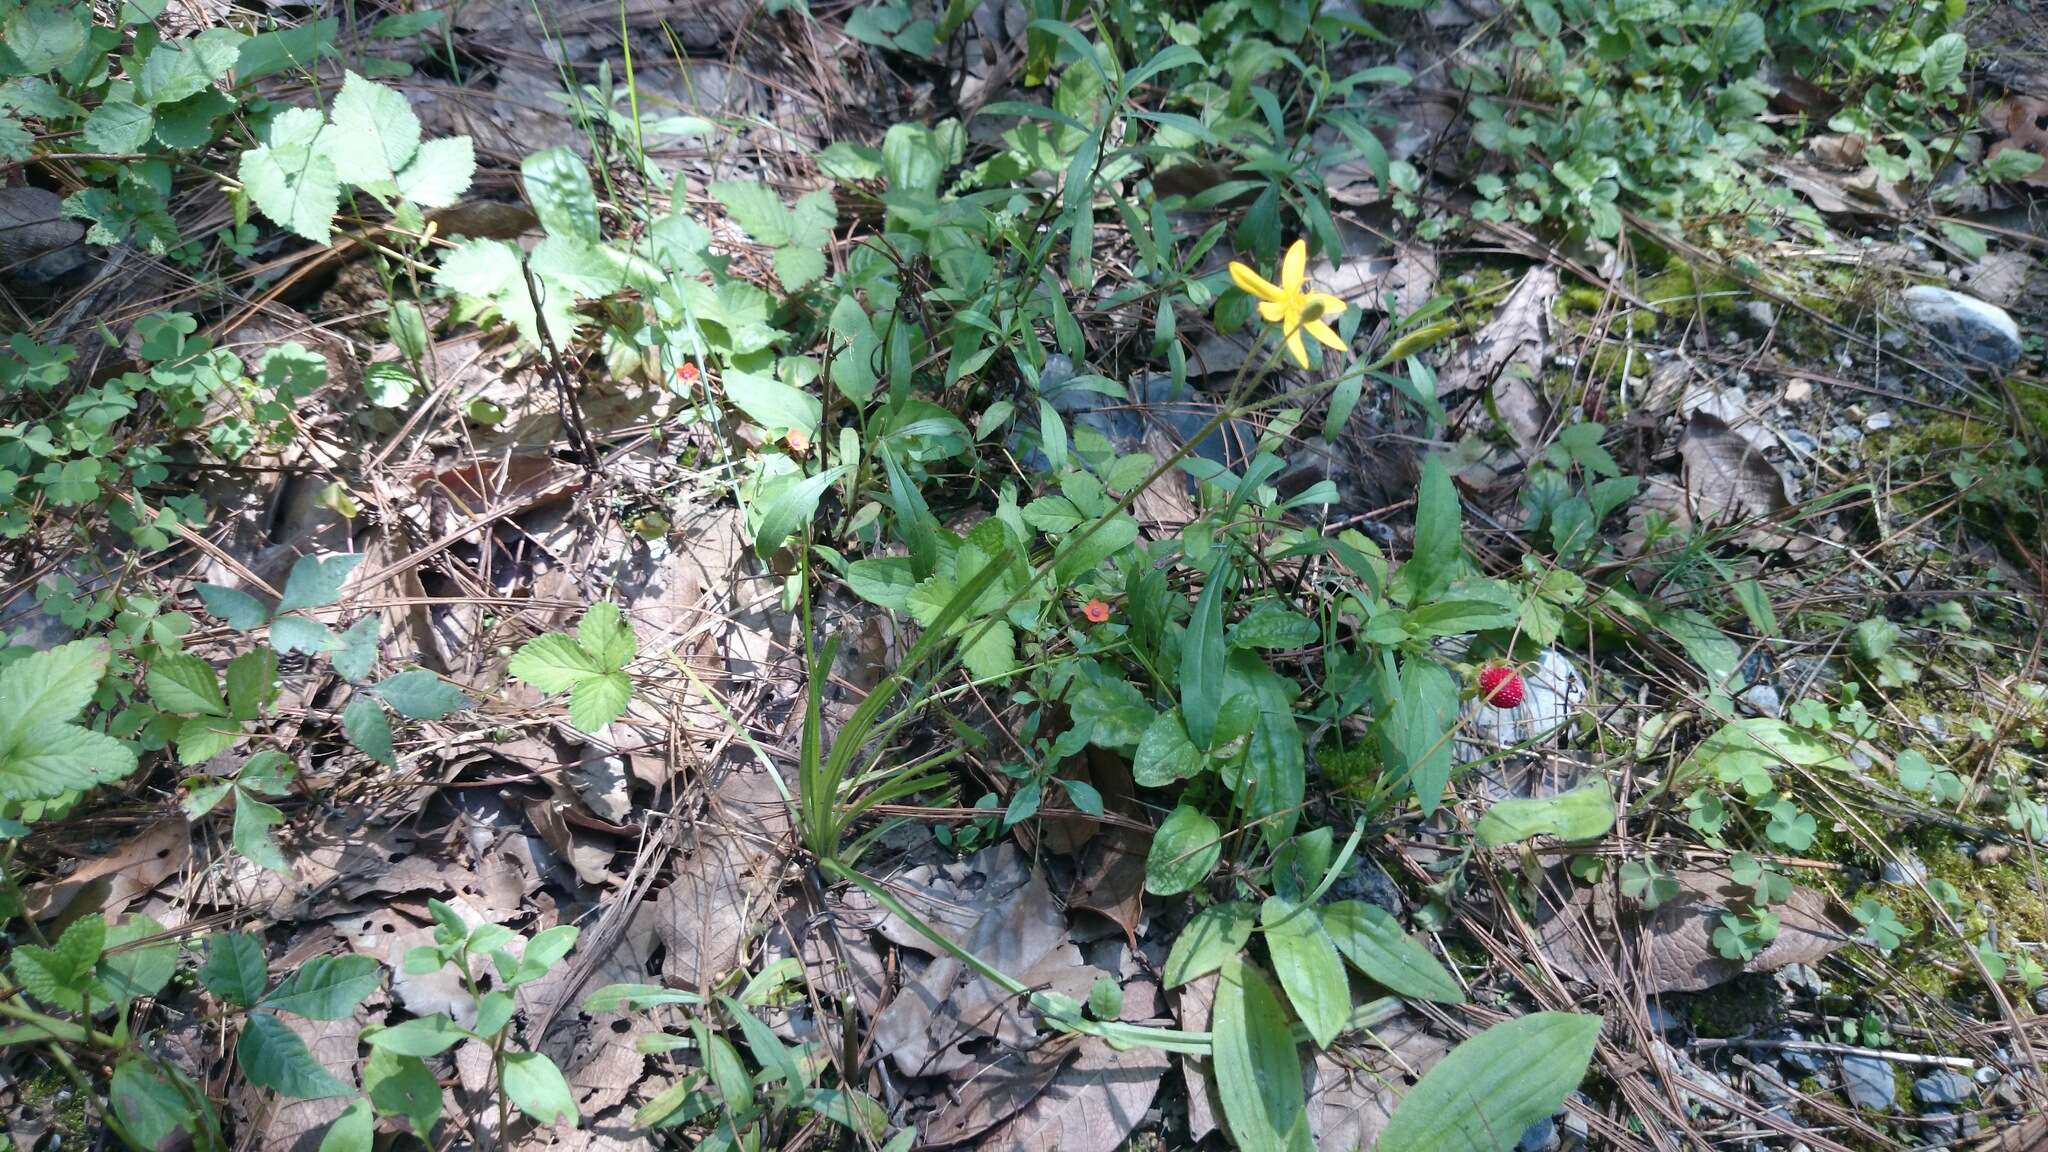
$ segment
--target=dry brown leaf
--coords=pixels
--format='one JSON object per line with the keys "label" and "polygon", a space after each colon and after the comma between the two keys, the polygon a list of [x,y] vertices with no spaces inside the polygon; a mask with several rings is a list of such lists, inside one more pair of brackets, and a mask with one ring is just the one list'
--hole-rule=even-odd
{"label": "dry brown leaf", "polygon": [[1755,444],[1715,414],[1701,409],[1692,413],[1679,447],[1689,512],[1698,523],[1748,523],[1744,535],[1750,543],[1769,550],[1786,546],[1786,534],[1758,524],[1792,508],[1796,502],[1789,477],[1763,455]]}
{"label": "dry brown leaf", "polygon": [[1167,1053],[1144,1046],[1120,1052],[1101,1040],[1090,1036],[1078,1044],[1078,1055],[1062,1067],[1043,1092],[976,1146],[983,1152],[1115,1152],[1145,1117],[1171,1061]]}
{"label": "dry brown leaf", "polygon": [[1792,189],[1805,195],[1821,213],[1889,215],[1904,211],[1908,206],[1907,201],[1894,185],[1884,180],[1868,167],[1849,173],[1829,171],[1816,164],[1797,159],[1786,159],[1769,166],[1769,170],[1778,176]]}
{"label": "dry brown leaf", "polygon": [[[254,1126],[259,1135],[254,1143],[259,1152],[316,1152],[330,1124],[348,1107],[348,1097],[299,1101],[271,1093],[261,1093],[268,1098],[267,1109]],[[302,1039],[316,1062],[343,1084],[354,1084],[359,1034],[364,1024],[359,1014],[331,1021],[309,1019],[282,1013],[276,1017]]]}
{"label": "dry brown leaf", "polygon": [[0,188],[0,274],[15,282],[42,283],[58,278],[84,263],[88,256],[82,243],[85,233],[83,224],[66,216],[59,196],[48,190],[27,185]]}
{"label": "dry brown leaf", "polygon": [[[2048,98],[2012,94],[1998,103],[1988,106],[1981,114],[1982,123],[2004,137],[1994,143],[1987,153],[1987,160],[2008,149],[2021,149],[2048,160]],[[2044,163],[2020,181],[2031,186],[2048,188],[2048,163]]]}
{"label": "dry brown leaf", "polygon": [[[1745,963],[1724,958],[1711,943],[1720,915],[1749,906],[1751,890],[1735,885],[1726,872],[1689,868],[1678,871],[1679,895],[1647,913],[1620,904],[1611,885],[1584,886],[1559,878],[1543,886],[1536,940],[1546,960],[1561,973],[1584,984],[1609,984],[1613,972],[1641,971],[1643,994],[1702,991],[1747,972],[1768,972],[1796,963],[1814,963],[1849,941],[1850,933],[1823,893],[1797,886],[1788,901],[1772,906],[1783,922],[1777,939]],[[1624,950],[1640,947],[1640,965],[1630,965]],[[1559,888],[1569,886],[1570,896],[1560,898]]]}
{"label": "dry brown leaf", "polygon": [[1392,1112],[1412,1083],[1452,1049],[1451,1041],[1427,1031],[1419,1017],[1406,1013],[1372,1030],[1372,1043],[1315,1053],[1305,1073],[1309,1126],[1319,1152],[1346,1152],[1374,1147]]}
{"label": "dry brown leaf", "polygon": [[528,818],[540,836],[558,857],[568,862],[583,883],[598,886],[609,885],[615,878],[608,867],[615,850],[601,837],[589,834],[579,834],[571,828],[567,817],[569,805],[559,800],[547,798],[532,801],[526,808]]}
{"label": "dry brown leaf", "polygon": [[693,847],[677,851],[674,878],[656,897],[655,929],[666,949],[663,973],[680,987],[696,989],[708,987],[740,962],[750,923],[762,918],[763,909],[754,906],[768,885],[759,870],[767,860],[737,835],[714,828]]}
{"label": "dry brown leaf", "polygon": [[1073,1050],[1073,1044],[1056,1041],[1031,1051],[1000,1053],[985,1067],[973,1069],[972,1075],[958,1081],[936,1110],[917,1124],[921,1139],[925,1147],[944,1147],[977,1140],[1031,1104],[1059,1074]]}
{"label": "dry brown leaf", "polygon": [[[1067,936],[1067,919],[1041,875],[1031,871],[1021,883],[1009,883],[1024,866],[1014,847],[1004,844],[984,851],[932,878],[923,894],[907,884],[895,885],[899,898],[941,932],[995,968],[1031,985],[1083,1000],[1101,972],[1086,964]],[[986,1061],[983,1045],[991,1038],[1008,1049],[1024,1049],[1035,1037],[1035,1026],[1012,997],[948,954],[932,960],[917,979],[906,984],[877,1018],[873,1031],[877,1046],[907,1075],[956,1075]],[[882,924],[886,936],[930,951],[934,946],[906,924],[889,922]],[[971,885],[976,878],[987,882],[977,891]]]}
{"label": "dry brown leaf", "polygon": [[[1143,905],[1145,868],[1151,836],[1119,825],[1103,825],[1081,854],[1076,884],[1069,898],[1069,907],[1097,912],[1123,928],[1130,948],[1138,949],[1138,928],[1144,917]],[[1106,812],[1135,820],[1143,811],[1135,801],[1129,767],[1122,757],[1090,748],[1091,778],[1102,797]]]}
{"label": "dry brown leaf", "polygon": [[50,919],[77,905],[81,912],[101,911],[110,919],[117,917],[131,902],[183,868],[190,857],[189,826],[180,815],[156,823],[108,855],[83,861],[70,875],[34,885],[25,892],[25,908],[38,920]]}
{"label": "dry brown leaf", "polygon": [[1550,419],[1550,408],[1536,383],[1548,354],[1549,318],[1560,287],[1556,271],[1546,265],[1532,268],[1501,303],[1494,317],[1439,373],[1437,395],[1462,418],[1490,392],[1494,406],[1515,444],[1526,452],[1539,444]]}
{"label": "dry brown leaf", "polygon": [[1321,259],[1308,270],[1316,287],[1341,298],[1360,310],[1375,313],[1388,312],[1397,317],[1409,316],[1434,295],[1439,274],[1434,249],[1423,245],[1400,243],[1391,251],[1348,259],[1339,266]]}
{"label": "dry brown leaf", "polygon": [[646,984],[658,982],[651,965],[655,935],[643,904],[640,915],[586,972],[579,964],[561,963],[539,980],[521,987],[516,994],[525,1021],[549,1021],[546,1033],[536,1047],[558,1066],[573,1091],[580,1115],[591,1116],[622,1102],[645,1071],[646,1056],[635,1046],[641,1036],[661,1032],[662,1018],[659,1012],[587,1013],[578,1007],[589,991],[617,983]]}

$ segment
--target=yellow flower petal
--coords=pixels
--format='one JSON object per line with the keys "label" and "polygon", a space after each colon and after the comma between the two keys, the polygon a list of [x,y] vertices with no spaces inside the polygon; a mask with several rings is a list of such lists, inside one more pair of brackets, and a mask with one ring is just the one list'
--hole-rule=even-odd
{"label": "yellow flower petal", "polygon": [[1297,328],[1289,332],[1286,339],[1286,347],[1300,366],[1305,369],[1310,367],[1310,362],[1306,350],[1301,330]]}
{"label": "yellow flower petal", "polygon": [[1247,293],[1263,300],[1275,300],[1282,295],[1280,289],[1264,279],[1246,265],[1232,261],[1227,268],[1234,284]]}
{"label": "yellow flower petal", "polygon": [[1345,313],[1347,305],[1343,299],[1326,293],[1308,293],[1306,300],[1307,309],[1312,312],[1319,307],[1318,319],[1326,320],[1333,319]]}
{"label": "yellow flower petal", "polygon": [[1303,326],[1303,330],[1320,343],[1329,348],[1340,351],[1349,350],[1344,342],[1332,328],[1321,320],[1309,320]]}
{"label": "yellow flower petal", "polygon": [[1287,308],[1283,301],[1262,301],[1258,306],[1259,315],[1267,322],[1277,324],[1283,321],[1287,313]]}
{"label": "yellow flower petal", "polygon": [[1283,260],[1280,284],[1283,291],[1289,295],[1296,295],[1300,293],[1306,271],[1307,251],[1305,240],[1297,240],[1288,249]]}

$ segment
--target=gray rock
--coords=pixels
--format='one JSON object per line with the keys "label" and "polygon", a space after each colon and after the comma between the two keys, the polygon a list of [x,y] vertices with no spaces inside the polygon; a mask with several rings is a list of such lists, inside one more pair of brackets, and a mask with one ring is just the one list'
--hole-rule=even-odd
{"label": "gray rock", "polygon": [[1554,1118],[1547,1117],[1528,1127],[1515,1147],[1517,1152],[1558,1152],[1562,1143]]}
{"label": "gray rock", "polygon": [[1925,1147],[1945,1147],[1961,1139],[1962,1129],[1959,1116],[1947,1109],[1932,1109],[1922,1114],[1916,1138]]}
{"label": "gray rock", "polygon": [[1896,1103],[1897,1093],[1892,1064],[1880,1059],[1858,1055],[1847,1055],[1840,1058],[1843,1089],[1850,1102],[1857,1107],[1876,1110],[1888,1110]]}
{"label": "gray rock", "polygon": [[1779,718],[1783,711],[1783,702],[1777,689],[1770,684],[1760,683],[1751,686],[1738,696],[1738,702],[1753,714],[1764,717]]}
{"label": "gray rock", "polygon": [[1405,901],[1399,888],[1381,865],[1361,854],[1354,857],[1349,867],[1332,885],[1330,898],[1334,900],[1361,900],[1375,905],[1396,916],[1401,915],[1405,907]]}
{"label": "gray rock", "polygon": [[[1780,1062],[1796,1071],[1806,1075],[1818,1074],[1822,1066],[1819,1054],[1811,1051],[1796,1049],[1780,1049],[1779,1054]],[[1788,1029],[1778,1038],[1804,1039]]]}
{"label": "gray rock", "polygon": [[1561,1142],[1563,1152],[1580,1152],[1587,1147],[1590,1135],[1588,1122],[1576,1112],[1566,1111],[1563,1115]]}
{"label": "gray rock", "polygon": [[1960,1105],[1974,1095],[1976,1086],[1970,1077],[1953,1070],[1943,1069],[1915,1080],[1913,1093],[1916,1100],[1925,1105]]}
{"label": "gray rock", "polygon": [[2018,325],[2004,309],[1962,293],[1930,285],[1921,285],[1906,289],[1903,298],[1907,314],[1956,355],[2003,370],[2010,370],[2017,362],[2023,350]]}
{"label": "gray rock", "polygon": [[1647,1016],[1650,1026],[1667,1039],[1672,1039],[1684,1032],[1686,1027],[1684,1020],[1657,1003],[1649,1003],[1647,1007]]}
{"label": "gray rock", "polygon": [[1878,412],[1872,414],[1865,419],[1863,426],[1866,431],[1873,432],[1887,430],[1893,426],[1894,419],[1892,414],[1888,412]]}
{"label": "gray rock", "polygon": [[1885,884],[1901,887],[1915,887],[1925,880],[1929,873],[1926,864],[1910,851],[1899,853],[1898,858],[1885,862],[1881,874],[1881,879]]}

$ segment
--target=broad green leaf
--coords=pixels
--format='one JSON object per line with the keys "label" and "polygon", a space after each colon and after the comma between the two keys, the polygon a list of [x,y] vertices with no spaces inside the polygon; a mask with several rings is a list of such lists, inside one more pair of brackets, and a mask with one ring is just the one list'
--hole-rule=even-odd
{"label": "broad green leaf", "polygon": [[375,1117],[370,1101],[360,1098],[351,1102],[331,1124],[320,1142],[317,1152],[373,1152],[375,1141]]}
{"label": "broad green leaf", "polygon": [[1153,838],[1146,862],[1145,888],[1153,895],[1165,896],[1185,892],[1206,879],[1222,857],[1221,831],[1216,822],[1191,805],[1180,804],[1167,816]]}
{"label": "broad green leaf", "polygon": [[121,779],[133,772],[138,763],[135,751],[125,743],[103,733],[64,723],[51,723],[26,730],[12,748],[0,753],[0,797],[15,799],[40,799],[56,797],[66,792],[83,791],[99,783]]}
{"label": "broad green leaf", "polygon": [[690,1005],[702,1003],[702,997],[695,993],[656,985],[634,984],[612,984],[599,989],[588,996],[581,1006],[583,1011],[592,1013],[625,1011],[673,1004]]}
{"label": "broad green leaf", "polygon": [[775,489],[761,512],[754,543],[755,554],[765,559],[776,551],[801,526],[814,518],[821,495],[849,470],[849,466],[842,464],[807,477],[784,484]]}
{"label": "broad green leaf", "polygon": [[1229,630],[1229,641],[1232,646],[1276,650],[1296,649],[1315,642],[1322,634],[1315,622],[1273,600],[1264,600]]}
{"label": "broad green leaf", "polygon": [[364,1066],[363,1089],[380,1115],[407,1117],[415,1135],[425,1141],[430,1135],[442,1111],[442,1089],[432,1071],[427,1068],[421,1059],[373,1047]]}
{"label": "broad green leaf", "polygon": [[1413,554],[1396,574],[1409,595],[1405,603],[1420,605],[1435,599],[1450,583],[1458,571],[1462,537],[1461,511],[1456,491],[1441,455],[1431,454],[1426,458],[1418,492]]}
{"label": "broad green leaf", "polygon": [[40,74],[64,66],[87,46],[87,23],[85,6],[55,0],[33,0],[14,11],[6,22],[4,42],[29,75]]}
{"label": "broad green leaf", "polygon": [[274,1014],[259,1011],[248,1013],[236,1046],[236,1061],[246,1079],[257,1086],[272,1089],[286,1096],[301,1099],[318,1099],[351,1095],[352,1089],[337,1079],[313,1057],[302,1038]]}
{"label": "broad green leaf", "polygon": [[401,1022],[394,1026],[364,1031],[362,1040],[374,1049],[403,1056],[422,1057],[437,1055],[473,1034],[457,1025],[445,1015],[437,1013]]}
{"label": "broad green leaf", "polygon": [[293,875],[289,864],[268,831],[284,822],[283,812],[272,805],[256,799],[245,790],[238,790],[232,824],[232,838],[235,849],[239,854],[263,867],[286,876]]}
{"label": "broad green leaf", "polygon": [[278,113],[271,125],[268,144],[242,152],[236,173],[255,206],[272,221],[317,244],[328,244],[340,198],[340,182],[321,139],[327,131],[322,115],[314,109],[288,108]]}
{"label": "broad green leaf", "polygon": [[151,110],[128,100],[109,98],[93,110],[86,119],[84,130],[87,143],[96,150],[114,153],[129,153],[141,150],[155,134],[155,118]]}
{"label": "broad green leaf", "polygon": [[278,654],[302,653],[308,655],[317,655],[332,648],[338,642],[333,632],[323,624],[307,616],[292,614],[279,616],[271,621],[269,635],[271,645]]}
{"label": "broad green leaf", "polygon": [[268,620],[270,613],[256,598],[242,591],[225,586],[203,583],[196,586],[196,590],[207,611],[238,631],[250,631],[260,627]]}
{"label": "broad green leaf", "polygon": [[846,578],[848,586],[861,599],[904,615],[909,613],[909,597],[917,582],[911,560],[906,555],[868,558],[852,562],[848,567]]}
{"label": "broad green leaf", "polygon": [[208,991],[225,1001],[240,1007],[252,1007],[261,995],[267,981],[267,966],[261,942],[253,935],[236,932],[216,933],[206,939],[206,958],[197,972],[200,983]]}
{"label": "broad green leaf", "polygon": [[1133,760],[1132,775],[1134,782],[1144,787],[1163,787],[1198,774],[1208,765],[1207,757],[1195,747],[1182,722],[1177,708],[1155,714],[1140,740]]}
{"label": "broad green leaf", "polygon": [[1550,835],[1569,843],[1596,839],[1613,826],[1616,816],[1613,798],[1604,779],[1593,779],[1565,792],[1544,798],[1514,798],[1497,801],[1481,818],[1475,828],[1475,836],[1483,845],[1496,846],[1519,842],[1541,835]]}
{"label": "broad green leaf", "polygon": [[1556,1112],[1585,1075],[1601,1030],[1602,1017],[1545,1011],[1502,1023],[1459,1045],[1433,1068],[1402,1098],[1381,1135],[1375,1152],[1496,1152],[1503,1145],[1502,1133],[1519,1133]]}
{"label": "broad green leaf", "polygon": [[1171,989],[1220,969],[1226,960],[1238,956],[1249,939],[1257,917],[1257,911],[1249,902],[1232,902],[1213,906],[1197,914],[1182,930],[1169,953],[1164,969],[1165,987]]}
{"label": "broad green leaf", "polygon": [[1324,929],[1338,948],[1363,974],[1397,994],[1412,999],[1461,1004],[1466,997],[1458,984],[1427,949],[1406,935],[1389,912],[1360,900],[1331,903],[1320,909]]}
{"label": "broad green leaf", "polygon": [[204,1093],[182,1073],[135,1050],[122,1053],[109,1084],[109,1103],[126,1132],[146,1147],[163,1148],[179,1131],[197,1133],[202,1124],[193,1111],[191,1101]]}
{"label": "broad green leaf", "polygon": [[341,720],[344,735],[352,745],[379,763],[395,767],[396,761],[391,729],[388,718],[374,699],[368,693],[357,691],[344,708]]}
{"label": "broad green leaf", "polygon": [[724,206],[734,221],[756,242],[772,248],[782,248],[792,242],[795,223],[789,209],[775,192],[762,183],[750,181],[721,181],[711,184],[708,191]]}
{"label": "broad green leaf", "polygon": [[329,53],[339,30],[339,19],[335,17],[309,21],[299,26],[278,29],[251,36],[239,46],[235,70],[238,81],[243,83],[289,69],[311,69],[322,55]]}
{"label": "broad green leaf", "polygon": [[623,714],[632,696],[632,682],[625,672],[615,671],[579,681],[571,691],[569,714],[572,725],[582,732],[596,732]]}
{"label": "broad green leaf", "polygon": [[[105,936],[106,951],[99,964],[99,974],[106,989],[121,1004],[128,1004],[139,998],[156,996],[175,975],[180,955],[180,947],[176,940],[167,937],[164,926],[148,916],[136,914],[107,929]],[[153,943],[136,942],[157,937]]]}
{"label": "broad green leaf", "polygon": [[1433,812],[1440,802],[1452,770],[1452,732],[1459,710],[1457,681],[1447,668],[1425,657],[1411,654],[1402,658],[1393,706],[1378,724],[1384,765],[1397,778],[1408,781],[1425,816]]}
{"label": "broad green leaf", "polygon": [[1229,551],[1221,550],[1209,573],[1186,632],[1183,648],[1179,699],[1181,716],[1191,742],[1199,749],[1212,748],[1221,704],[1226,650],[1223,617],[1224,600],[1232,574]]}
{"label": "broad green leaf", "polygon": [[1278,895],[1267,898],[1261,909],[1261,925],[1270,959],[1291,1004],[1318,1046],[1326,1048],[1342,1031],[1351,1011],[1348,980],[1336,948],[1314,910]]}
{"label": "broad green leaf", "polygon": [[580,239],[596,245],[602,239],[594,192],[588,171],[582,159],[566,147],[558,146],[527,156],[520,166],[527,196],[550,237]]}
{"label": "broad green leaf", "polygon": [[213,669],[203,659],[188,653],[173,653],[160,656],[152,662],[146,678],[152,701],[161,710],[180,714],[227,717],[227,708]]}
{"label": "broad green leaf", "polygon": [[503,1090],[521,1112],[540,1123],[550,1125],[565,1123],[575,1127],[580,1120],[573,1093],[562,1074],[547,1056],[537,1052],[513,1052],[505,1055],[502,1078]]}
{"label": "broad green leaf", "polygon": [[331,132],[326,137],[326,148],[340,179],[363,187],[393,183],[397,172],[408,166],[420,148],[421,126],[403,93],[367,80],[353,71],[345,71],[343,84],[330,109]]}
{"label": "broad green leaf", "polygon": [[571,690],[579,683],[608,672],[569,635],[558,633],[546,633],[522,646],[507,665],[511,675],[545,693],[553,694]]}
{"label": "broad green leaf", "polygon": [[822,417],[822,403],[817,397],[765,374],[728,369],[720,379],[727,400],[773,437],[778,438],[788,431],[797,431],[808,437],[814,436]]}
{"label": "broad green leaf", "polygon": [[259,716],[274,698],[277,682],[277,659],[274,650],[258,647],[243,653],[230,661],[225,672],[226,692],[230,715],[238,721],[252,720]]}
{"label": "broad green leaf", "polygon": [[95,969],[103,953],[107,932],[104,917],[94,913],[73,923],[49,947],[22,943],[14,949],[10,964],[16,980],[31,996],[47,1004],[74,1012],[82,1011],[86,994],[95,991]]}
{"label": "broad green leaf", "polygon": [[467,706],[468,700],[458,688],[425,669],[414,668],[399,672],[379,682],[373,691],[395,712],[410,719],[431,720],[441,719]]}
{"label": "broad green leaf", "polygon": [[1102,561],[1136,541],[1140,533],[1138,523],[1128,515],[1116,514],[1105,518],[1095,525],[1076,530],[1061,544],[1055,561],[1054,574],[1062,583],[1069,583],[1096,569]]}
{"label": "broad green leaf", "polygon": [[364,679],[374,668],[380,649],[381,617],[374,614],[363,617],[341,634],[330,646],[330,663],[337,674],[352,682]]}
{"label": "broad green leaf", "polygon": [[282,613],[301,609],[323,607],[336,602],[348,576],[363,559],[363,554],[344,554],[322,557],[308,555],[298,558],[290,572],[277,611]]}
{"label": "broad green leaf", "polygon": [[411,163],[397,174],[396,182],[402,198],[420,208],[446,208],[454,205],[471,186],[476,166],[473,143],[467,135],[429,140],[421,144]]}
{"label": "broad green leaf", "polygon": [[1937,38],[1926,46],[1920,71],[1922,81],[1932,93],[1946,93],[1961,77],[1967,62],[1968,46],[1964,36],[1957,32],[1948,32]]}
{"label": "broad green leaf", "polygon": [[1283,1007],[1263,972],[1235,956],[1224,962],[1219,975],[1211,1016],[1213,1072],[1225,1124],[1238,1149],[1307,1152],[1309,1144],[1299,1059]]}
{"label": "broad green leaf", "polygon": [[381,975],[379,963],[369,956],[350,954],[339,956],[319,956],[307,961],[261,1001],[260,1007],[322,1020],[339,1020],[351,1015],[358,1004],[379,986]]}

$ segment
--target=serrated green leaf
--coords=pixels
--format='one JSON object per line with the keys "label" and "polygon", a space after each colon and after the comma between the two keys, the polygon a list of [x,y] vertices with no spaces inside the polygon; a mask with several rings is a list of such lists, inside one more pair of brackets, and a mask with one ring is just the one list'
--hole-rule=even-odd
{"label": "serrated green leaf", "polygon": [[207,939],[205,960],[197,971],[201,985],[220,999],[241,1007],[252,1007],[261,996],[267,980],[267,967],[261,942],[254,935],[230,932],[217,934]]}
{"label": "serrated green leaf", "polygon": [[1275,601],[1267,600],[1262,602],[1230,629],[1229,642],[1232,646],[1274,650],[1301,648],[1320,639],[1321,631],[1315,622]]}
{"label": "serrated green leaf", "polygon": [[621,670],[581,679],[571,690],[569,717],[572,725],[582,732],[596,732],[622,715],[631,699],[632,687],[630,678]]}
{"label": "serrated green leaf", "polygon": [[202,659],[187,652],[161,655],[152,663],[146,676],[146,683],[153,703],[161,710],[186,715],[200,715],[225,718],[228,712],[213,669]]}
{"label": "serrated green leaf", "polygon": [[13,11],[6,24],[4,42],[29,75],[44,73],[63,66],[87,46],[87,22],[81,18],[85,11],[84,6],[65,3],[60,0],[33,0]]}
{"label": "serrated green leaf", "polygon": [[319,111],[294,107],[280,112],[272,123],[268,144],[242,152],[236,173],[255,206],[272,221],[315,243],[328,244],[332,231],[332,221],[340,202],[340,181],[320,139],[327,128]]}
{"label": "serrated green leaf", "polygon": [[755,181],[722,181],[711,184],[708,190],[723,206],[750,239],[772,248],[781,248],[791,243],[794,223],[790,211],[777,194],[765,185]]}
{"label": "serrated green leaf", "polygon": [[1502,1023],[1457,1046],[1402,1098],[1382,1133],[1376,1152],[1497,1152],[1503,1132],[1519,1133],[1554,1113],[1584,1077],[1601,1029],[1602,1017],[1545,1011]]}
{"label": "serrated green leaf", "polygon": [[155,133],[155,118],[151,110],[127,100],[110,98],[104,101],[88,115],[84,127],[86,142],[95,150],[116,154],[137,152],[147,144]]}
{"label": "serrated green leaf", "polygon": [[125,1005],[137,999],[156,996],[175,975],[180,954],[179,942],[167,936],[165,926],[147,915],[135,914],[108,928],[105,934],[106,951],[99,962],[98,971],[105,992],[110,993],[116,1002]]}
{"label": "serrated green leaf", "polygon": [[225,673],[226,693],[230,716],[239,721],[255,720],[269,704],[275,695],[277,679],[277,657],[273,649],[255,648],[236,656],[228,665]]}
{"label": "serrated green leaf", "polygon": [[458,688],[428,671],[416,668],[402,671],[379,682],[373,690],[396,712],[410,719],[429,720],[441,719],[467,706],[468,700]]}
{"label": "serrated green leaf", "polygon": [[0,749],[0,797],[19,800],[47,799],[69,792],[81,792],[98,784],[125,778],[137,768],[136,752],[125,743],[105,734],[62,722],[29,728],[11,748]]}
{"label": "serrated green leaf", "polygon": [[621,670],[632,660],[637,651],[637,640],[630,624],[626,622],[619,606],[610,602],[601,601],[591,605],[577,625],[576,642],[595,662],[600,669],[607,672]]}
{"label": "serrated green leaf", "polygon": [[357,954],[337,956],[317,956],[303,964],[260,1002],[260,1007],[320,1020],[338,1020],[349,1016],[362,1001],[380,985],[381,967],[373,957]]}
{"label": "serrated green leaf", "polygon": [[429,140],[421,144],[411,163],[396,175],[396,181],[401,197],[420,208],[445,208],[454,205],[471,186],[476,166],[473,144],[469,136],[460,136]]}
{"label": "serrated green leaf", "polygon": [[568,691],[586,680],[604,675],[608,670],[602,666],[571,637],[560,633],[546,633],[525,644],[515,653],[507,668],[511,675],[545,693],[553,694]]}
{"label": "serrated green leaf", "polygon": [[352,71],[345,71],[342,88],[333,101],[329,115],[332,128],[326,137],[327,152],[340,179],[361,186],[389,184],[414,158],[420,147],[421,127],[404,94],[369,81]]}
{"label": "serrated green leaf", "polygon": [[73,720],[90,703],[106,670],[112,649],[106,640],[78,640],[25,656],[0,671],[0,755],[20,742],[20,737],[30,730]]}
{"label": "serrated green leaf", "polygon": [[246,1079],[257,1086],[272,1089],[286,1096],[301,1099],[319,1099],[350,1095],[352,1089],[337,1079],[311,1055],[303,1039],[279,1018],[269,1013],[261,1011],[248,1013],[236,1046],[236,1061]]}

